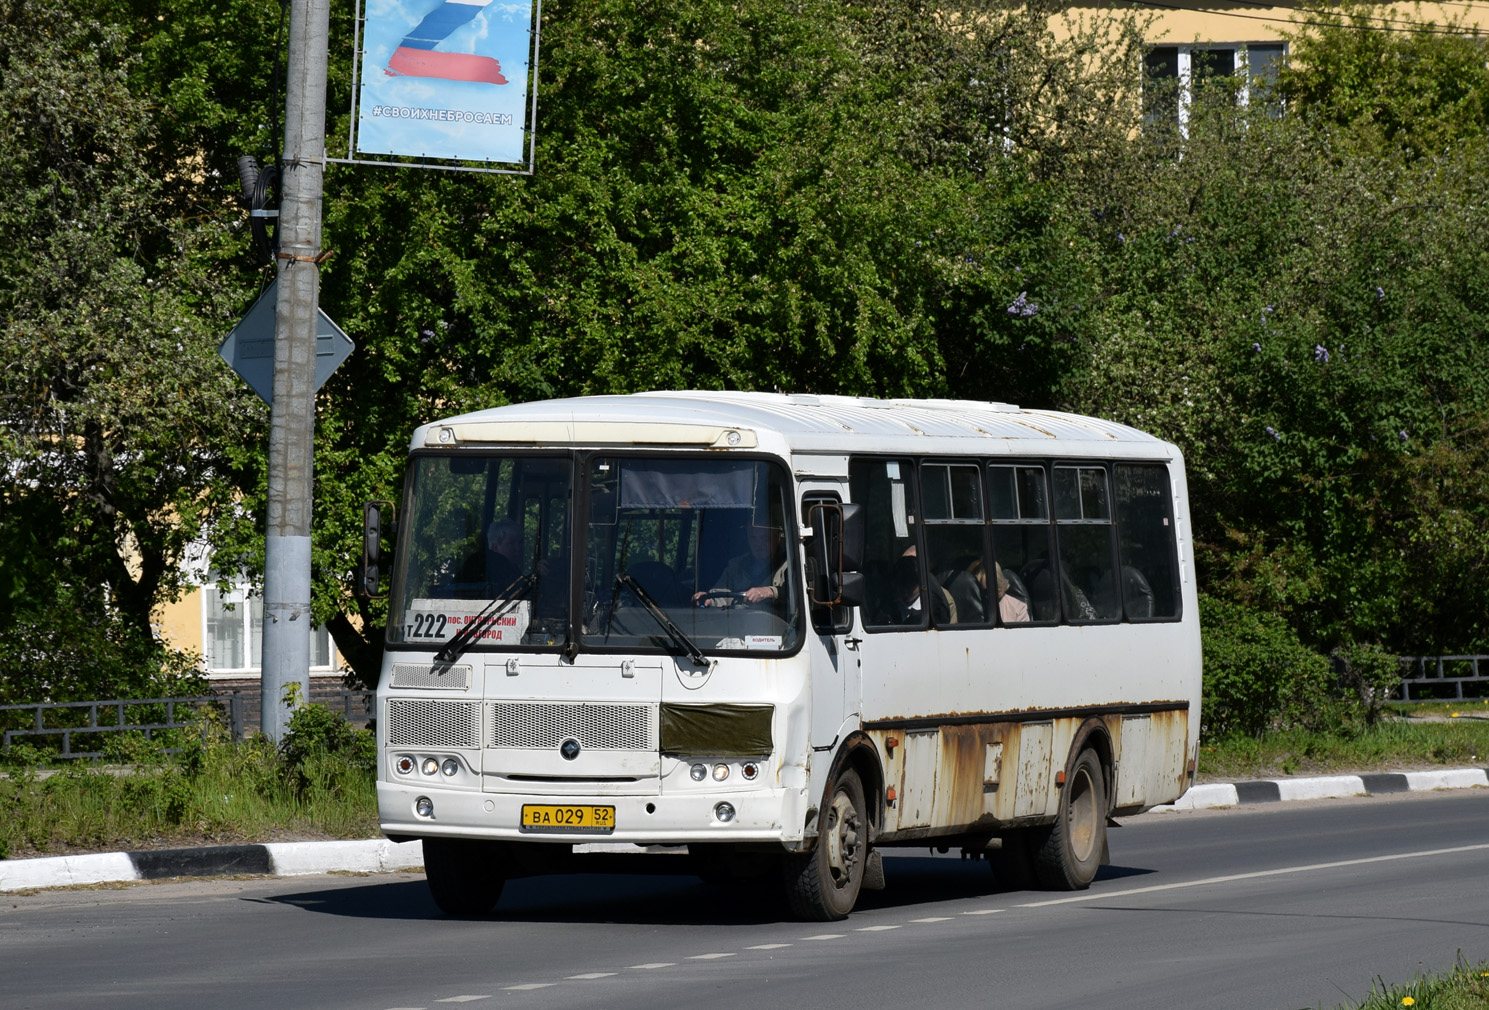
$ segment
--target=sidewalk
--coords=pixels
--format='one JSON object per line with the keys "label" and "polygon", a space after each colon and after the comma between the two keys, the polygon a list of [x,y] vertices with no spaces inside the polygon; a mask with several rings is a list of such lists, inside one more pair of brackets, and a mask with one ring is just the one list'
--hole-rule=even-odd
{"label": "sidewalk", "polygon": [[[423,869],[421,842],[396,843],[383,839],[366,840],[275,843],[91,854],[0,861],[0,892],[181,877],[248,875],[293,876],[337,872],[370,873]],[[1194,786],[1173,804],[1153,808],[1162,811],[1231,807],[1274,802],[1466,788],[1489,788],[1489,771],[1481,767],[1400,773],[1379,773],[1308,778],[1274,779]]]}

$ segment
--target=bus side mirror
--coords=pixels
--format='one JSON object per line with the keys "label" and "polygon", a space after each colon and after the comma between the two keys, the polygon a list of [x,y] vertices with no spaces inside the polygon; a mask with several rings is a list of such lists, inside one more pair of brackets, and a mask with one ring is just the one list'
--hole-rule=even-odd
{"label": "bus side mirror", "polygon": [[392,510],[392,503],[385,501],[369,501],[364,507],[364,519],[362,557],[356,579],[356,595],[365,599],[379,598],[385,594],[380,593],[380,567],[382,563],[383,507]]}
{"label": "bus side mirror", "polygon": [[809,511],[809,521],[813,533],[812,542],[814,579],[811,588],[812,604],[820,606],[860,606],[866,598],[864,576],[856,570],[862,565],[863,527],[860,505],[819,502],[812,505]]}

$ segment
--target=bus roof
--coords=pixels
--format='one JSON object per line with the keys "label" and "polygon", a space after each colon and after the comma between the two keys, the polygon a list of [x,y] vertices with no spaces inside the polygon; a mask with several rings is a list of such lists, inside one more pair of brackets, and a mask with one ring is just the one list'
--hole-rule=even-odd
{"label": "bus roof", "polygon": [[726,391],[656,391],[642,393],[534,401],[463,414],[421,426],[414,434],[411,448],[469,445],[658,445],[748,449],[758,447],[789,453],[931,452],[961,454],[1134,455],[1163,458],[1179,455],[1173,446],[1130,426],[1066,412],[1024,409],[1009,404],[962,400],[926,399],[885,400],[844,396]]}

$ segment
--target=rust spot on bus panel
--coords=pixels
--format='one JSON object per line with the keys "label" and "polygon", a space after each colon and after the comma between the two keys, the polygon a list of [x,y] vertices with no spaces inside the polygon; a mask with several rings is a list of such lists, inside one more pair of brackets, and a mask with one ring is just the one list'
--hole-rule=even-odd
{"label": "rust spot on bus panel", "polygon": [[[1181,708],[1153,712],[1145,705],[1140,712],[1105,712],[1097,716],[1064,712],[1042,720],[1037,713],[957,713],[935,719],[920,717],[867,731],[884,753],[885,786],[894,787],[900,802],[885,812],[884,836],[890,842],[1047,822],[1058,808],[1057,772],[1065,769],[1078,745],[1096,748],[1110,779],[1108,807],[1124,814],[1175,799],[1186,786],[1189,714]],[[1130,730],[1132,740],[1124,760],[1123,733]],[[891,750],[885,745],[892,735],[901,745]]]}

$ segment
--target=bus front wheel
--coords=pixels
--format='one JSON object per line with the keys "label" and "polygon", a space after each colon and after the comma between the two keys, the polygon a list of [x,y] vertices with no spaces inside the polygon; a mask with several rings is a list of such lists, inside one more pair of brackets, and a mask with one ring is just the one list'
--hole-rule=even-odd
{"label": "bus front wheel", "polygon": [[787,856],[784,867],[787,898],[793,913],[800,918],[813,921],[834,921],[846,918],[854,907],[862,885],[868,853],[869,827],[865,797],[860,778],[853,769],[844,769],[832,787],[830,799],[819,821],[819,833],[815,847],[809,854]]}
{"label": "bus front wheel", "polygon": [[435,903],[448,916],[464,918],[484,915],[492,909],[500,897],[505,881],[502,863],[503,852],[499,844],[480,840],[445,838],[425,838],[422,843],[426,880]]}
{"label": "bus front wheel", "polygon": [[1057,820],[1043,835],[1034,853],[1034,869],[1041,886],[1053,890],[1082,890],[1088,887],[1098,871],[1105,847],[1106,807],[1105,775],[1098,755],[1090,748],[1080,753],[1062,790]]}

